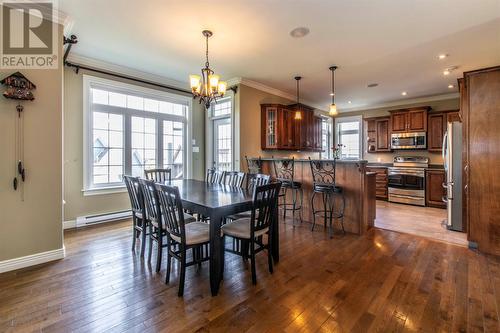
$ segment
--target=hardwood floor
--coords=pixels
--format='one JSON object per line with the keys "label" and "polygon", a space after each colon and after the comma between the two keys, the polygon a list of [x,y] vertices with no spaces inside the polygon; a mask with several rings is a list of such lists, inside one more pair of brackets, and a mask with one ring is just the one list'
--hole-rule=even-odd
{"label": "hardwood floor", "polygon": [[268,274],[265,254],[258,255],[257,262],[258,285],[252,286],[250,271],[238,256],[226,254],[225,280],[217,297],[210,297],[207,263],[198,272],[195,266],[187,269],[185,297],[177,298],[178,269],[175,265],[169,286],[164,284],[165,264],[158,275],[131,250],[131,221],[125,221],[65,232],[66,259],[0,275],[0,332],[154,332],[158,331],[181,332],[296,332],[300,331],[341,332],[389,332],[412,331],[435,332],[499,332],[500,276],[500,258],[484,256],[465,248],[386,230],[372,229],[363,237],[348,235],[329,239],[321,226],[311,233],[308,223],[293,229],[290,224],[281,224],[281,261],[277,264],[273,275]]}
{"label": "hardwood floor", "polygon": [[375,226],[384,229],[401,232],[458,245],[463,246],[468,246],[467,235],[463,233],[449,230],[443,225],[443,221],[447,218],[447,211],[444,209],[428,207],[424,207],[393,203],[385,201],[377,200],[376,217]]}

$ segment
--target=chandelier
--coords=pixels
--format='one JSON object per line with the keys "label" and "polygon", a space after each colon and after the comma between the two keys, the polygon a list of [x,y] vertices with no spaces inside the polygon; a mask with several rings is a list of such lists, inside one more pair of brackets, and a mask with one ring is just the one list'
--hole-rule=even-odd
{"label": "chandelier", "polygon": [[332,102],[329,109],[329,114],[330,116],[334,116],[338,115],[337,106],[336,108],[335,99],[335,87],[334,82],[335,84],[335,78],[334,73],[337,68],[337,66],[332,66],[328,69],[330,69],[332,74],[332,79],[331,84],[332,90],[330,94],[332,98]]}
{"label": "chandelier", "polygon": [[212,69],[210,69],[208,57],[208,39],[214,34],[208,30],[204,30],[202,33],[206,40],[206,60],[205,67],[201,69],[201,75],[190,75],[190,85],[194,98],[199,98],[199,103],[204,103],[206,109],[208,109],[212,102],[216,102],[218,98],[223,97],[226,91],[227,85],[226,81],[220,81],[219,75],[216,75]]}

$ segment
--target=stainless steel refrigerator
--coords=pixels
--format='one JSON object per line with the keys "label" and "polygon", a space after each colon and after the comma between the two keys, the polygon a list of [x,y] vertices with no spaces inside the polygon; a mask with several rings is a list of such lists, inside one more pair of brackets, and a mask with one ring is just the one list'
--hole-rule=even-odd
{"label": "stainless steel refrigerator", "polygon": [[442,199],[447,205],[447,229],[458,231],[463,231],[462,212],[462,122],[447,122],[447,130],[443,138],[443,155],[445,174],[445,182],[443,185],[446,189],[446,196]]}

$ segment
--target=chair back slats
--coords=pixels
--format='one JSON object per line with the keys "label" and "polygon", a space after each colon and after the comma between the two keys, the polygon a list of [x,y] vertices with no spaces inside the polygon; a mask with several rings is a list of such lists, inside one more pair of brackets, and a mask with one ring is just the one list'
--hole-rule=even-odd
{"label": "chair back slats", "polygon": [[322,185],[335,186],[336,180],[336,164],[335,160],[310,160],[310,164],[313,181],[314,185]]}
{"label": "chair back slats", "polygon": [[276,179],[280,180],[281,181],[289,181],[293,182],[294,178],[294,158],[288,159],[284,158],[286,159],[273,159],[273,163],[275,174]]}
{"label": "chair back slats", "polygon": [[136,213],[143,214],[144,210],[144,201],[140,184],[139,178],[126,175],[124,175],[124,179],[130,199],[132,212]]}
{"label": "chair back slats", "polygon": [[252,191],[256,186],[260,186],[268,184],[270,181],[270,175],[250,173],[246,175],[247,183],[246,181],[246,186],[247,190]]}
{"label": "chair back slats", "polygon": [[146,179],[159,183],[171,182],[171,171],[170,167],[165,169],[149,169],[144,171]]}
{"label": "chair back slats", "polygon": [[159,200],[164,226],[167,232],[180,238],[182,243],[185,243],[185,224],[182,203],[179,192],[178,187],[159,184],[155,184]]}
{"label": "chair back slats", "polygon": [[260,156],[258,159],[249,159],[246,155],[245,157],[247,164],[248,172],[252,174],[257,174],[262,172],[262,168],[263,162]]}
{"label": "chair back slats", "polygon": [[277,210],[278,198],[281,187],[281,182],[275,182],[277,183],[272,183],[255,187],[253,195],[253,206],[251,216],[251,237],[253,238],[256,231],[259,231],[270,227],[271,223],[277,223]]}
{"label": "chair back slats", "polygon": [[223,180],[225,172],[214,168],[209,168],[208,170],[207,168],[206,178],[206,182],[213,184],[221,184]]}
{"label": "chair back slats", "polygon": [[160,206],[159,207],[158,196],[155,187],[155,182],[150,180],[140,179],[139,181],[141,185],[142,192],[144,199],[145,210],[147,218],[152,222],[156,222],[158,224],[158,228],[162,228]]}
{"label": "chair back slats", "polygon": [[236,171],[226,171],[225,173],[224,171],[223,181],[222,183],[229,186],[239,187],[243,187],[244,177],[245,179],[245,173]]}

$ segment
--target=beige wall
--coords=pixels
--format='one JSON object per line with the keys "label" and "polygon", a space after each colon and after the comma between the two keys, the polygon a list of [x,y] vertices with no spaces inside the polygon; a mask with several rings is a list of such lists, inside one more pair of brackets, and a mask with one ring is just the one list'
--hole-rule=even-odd
{"label": "beige wall", "polygon": [[[26,178],[24,185],[24,201],[21,201],[20,190],[14,191],[12,187],[15,166],[14,155],[14,130],[17,102],[0,97],[0,245],[0,261],[63,248],[62,229],[61,223],[62,219],[62,116],[63,81],[62,64],[58,69],[32,70],[19,70],[38,87],[34,91],[35,101],[21,101],[25,108],[24,115],[25,133],[24,137]],[[0,71],[0,80],[17,70],[1,70]],[[60,39],[62,41],[62,26],[58,26]],[[62,55],[62,42],[59,46],[59,55]]]}
{"label": "beige wall", "polygon": [[[389,115],[389,110],[393,110],[403,108],[422,106],[431,106],[432,109],[436,111],[451,110],[459,110],[459,99],[457,98],[444,100],[400,106],[396,106],[388,108],[379,108],[360,111],[348,112],[341,113],[338,118],[349,116],[361,115],[365,118]],[[392,163],[394,156],[408,155],[415,156],[415,155],[429,157],[431,164],[443,164],[441,153],[431,153],[427,151],[420,151],[416,150],[410,151],[401,151],[382,153],[366,153],[366,145],[363,146],[363,158],[371,162]]]}
{"label": "beige wall", "polygon": [[240,128],[240,162],[241,170],[246,171],[247,169],[245,155],[249,157],[256,157],[260,156],[265,157],[278,156],[276,157],[293,156],[297,158],[301,158],[310,156],[314,158],[319,156],[319,153],[307,152],[279,151],[280,150],[266,151],[261,150],[261,104],[268,103],[291,104],[296,102],[247,86],[241,84],[238,91],[239,101],[235,107],[235,113],[239,116]]}
{"label": "beige wall", "polygon": [[[84,196],[82,191],[83,187],[83,74],[101,77],[137,85],[137,82],[121,79],[115,77],[82,70],[77,75],[72,69],[66,68],[64,72],[65,83],[64,87],[65,107],[64,127],[65,131],[64,139],[65,145],[64,151],[65,155],[64,165],[65,173],[64,199],[66,200],[64,217],[65,221],[75,220],[79,216],[113,212],[125,210],[131,208],[127,192]],[[204,140],[205,134],[204,119],[204,112],[198,102],[193,100],[193,138],[200,149],[200,153],[193,153],[192,157],[193,165],[193,178],[204,179]],[[159,89],[153,86],[143,85],[150,88]]]}

